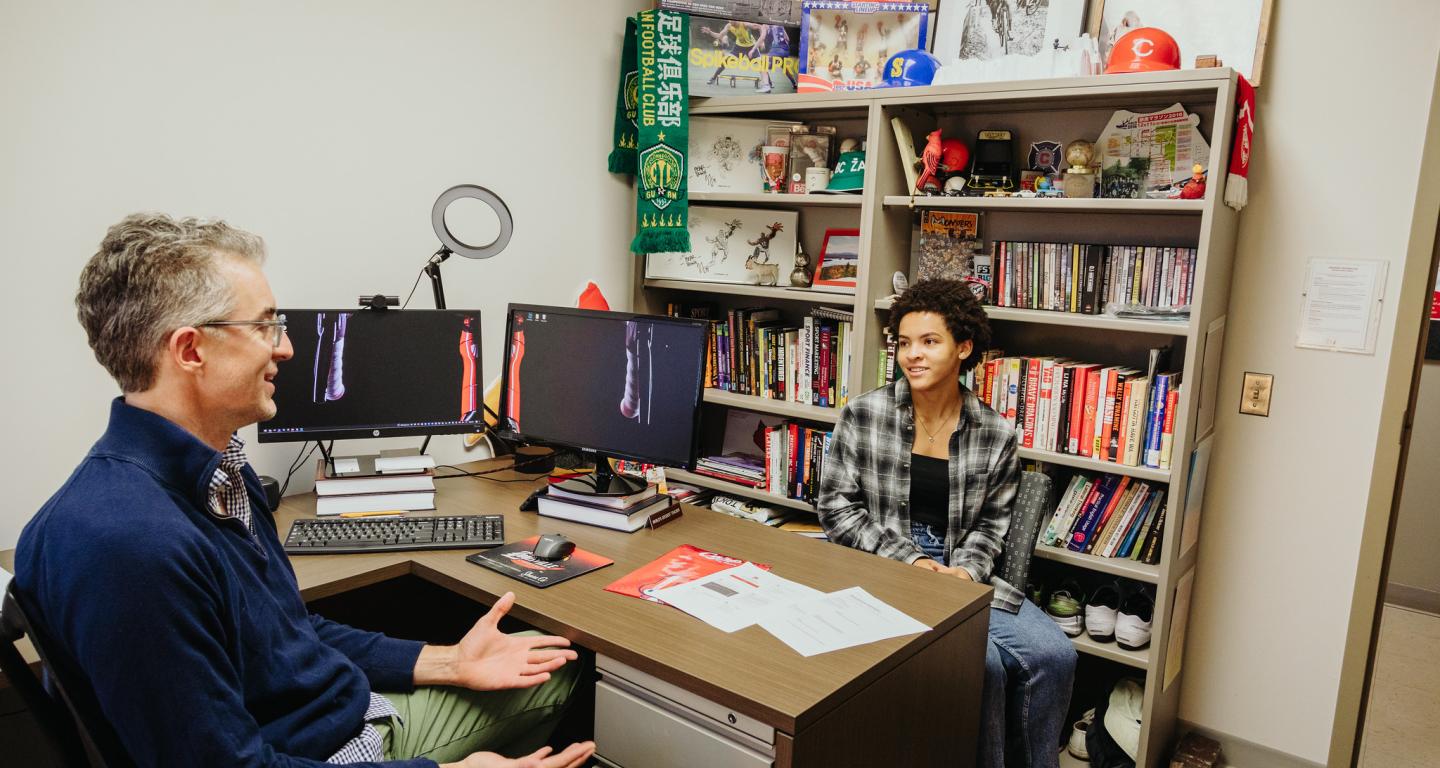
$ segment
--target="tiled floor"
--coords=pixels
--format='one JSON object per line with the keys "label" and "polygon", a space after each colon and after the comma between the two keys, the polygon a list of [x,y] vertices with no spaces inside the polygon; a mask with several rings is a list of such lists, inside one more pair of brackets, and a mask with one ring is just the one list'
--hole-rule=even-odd
{"label": "tiled floor", "polygon": [[1440,664],[1440,617],[1387,605],[1384,610],[1360,763],[1363,768],[1432,768],[1440,764]]}

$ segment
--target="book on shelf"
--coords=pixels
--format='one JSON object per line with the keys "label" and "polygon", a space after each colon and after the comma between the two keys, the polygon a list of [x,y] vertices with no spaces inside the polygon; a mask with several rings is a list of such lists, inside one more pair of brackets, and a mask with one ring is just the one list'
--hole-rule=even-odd
{"label": "book on shelf", "polygon": [[730,516],[764,523],[790,515],[790,510],[766,504],[762,502],[740,498],[724,494],[717,494],[711,499],[710,509]]}
{"label": "book on shelf", "polygon": [[654,485],[648,485],[640,491],[624,495],[599,495],[579,493],[568,491],[553,483],[547,489],[546,496],[580,502],[594,506],[612,509],[624,509],[658,494],[658,488]]}
{"label": "book on shelf", "polygon": [[912,241],[911,261],[917,281],[936,278],[964,280],[977,276],[977,257],[983,250],[979,232],[979,213],[923,209],[919,218],[918,232]]}
{"label": "book on shelf", "polygon": [[1039,539],[1038,544],[1102,557],[1138,560],[1152,564],[1156,561],[1142,559],[1146,543],[1162,525],[1165,494],[1164,486],[1109,473],[1096,476],[1077,471],[1071,477]]}
{"label": "book on shelf", "polygon": [[996,306],[1102,315],[1110,304],[1176,309],[1187,307],[1193,299],[1193,277],[1199,249],[1186,247],[1139,246],[1044,242],[994,241],[989,254],[996,284],[991,300]]}
{"label": "book on shelf", "polygon": [[786,321],[777,309],[742,308],[728,311],[724,320],[713,321],[706,340],[706,386],[728,392],[822,407],[841,407],[849,400],[848,382],[853,348],[857,342],[853,333],[853,313],[817,307],[798,322]]}
{"label": "book on shelf", "polygon": [[330,516],[347,513],[394,511],[409,511],[430,510],[435,508],[435,490],[423,491],[371,493],[317,496],[316,501],[316,515],[321,516]]}
{"label": "book on shelf", "polygon": [[573,500],[545,495],[538,498],[537,510],[539,515],[628,532],[632,532],[648,526],[654,527],[671,519],[679,513],[680,504],[667,495],[659,495],[645,500],[629,508],[619,509],[584,504]]}
{"label": "book on shelf", "polygon": [[327,464],[324,459],[317,459],[315,473],[315,493],[319,496],[346,495],[372,493],[434,491],[434,468],[427,468],[419,471],[403,473],[384,473],[335,475],[327,470]]}
{"label": "book on shelf", "polygon": [[1148,377],[1131,368],[1108,366],[1051,356],[1007,356],[996,350],[983,356],[974,369],[961,376],[962,383],[1015,428],[1018,447],[1086,457],[1127,466],[1168,467],[1168,447],[1173,440],[1174,412],[1178,406],[1179,374],[1165,371]]}

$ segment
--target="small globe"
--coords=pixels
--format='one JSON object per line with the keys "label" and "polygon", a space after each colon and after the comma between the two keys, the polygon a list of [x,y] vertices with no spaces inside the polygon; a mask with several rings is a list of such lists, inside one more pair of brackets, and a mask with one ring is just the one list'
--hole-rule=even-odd
{"label": "small globe", "polygon": [[1065,157],[1071,167],[1084,168],[1089,167],[1093,162],[1096,148],[1092,142],[1084,140],[1074,140],[1065,147]]}

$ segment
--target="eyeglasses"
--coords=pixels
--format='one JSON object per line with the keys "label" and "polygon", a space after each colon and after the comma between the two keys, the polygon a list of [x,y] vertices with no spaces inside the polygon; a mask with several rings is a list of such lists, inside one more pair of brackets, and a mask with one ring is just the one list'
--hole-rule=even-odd
{"label": "eyeglasses", "polygon": [[195,327],[253,326],[273,329],[271,341],[273,347],[278,348],[281,344],[283,338],[287,331],[287,317],[283,314],[278,314],[275,320],[268,320],[244,321],[240,320],[228,321],[213,321],[199,324]]}

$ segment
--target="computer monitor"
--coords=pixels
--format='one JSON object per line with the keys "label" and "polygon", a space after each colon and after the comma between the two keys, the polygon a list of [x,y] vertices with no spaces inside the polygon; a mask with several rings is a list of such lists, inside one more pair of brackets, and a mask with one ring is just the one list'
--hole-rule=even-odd
{"label": "computer monitor", "polygon": [[276,417],[259,425],[259,442],[297,441],[468,433],[485,430],[481,401],[480,318],[479,310],[371,310],[283,309],[295,357],[280,363],[275,382]]}
{"label": "computer monitor", "polygon": [[611,473],[606,458],[613,457],[691,469],[698,442],[699,406],[703,395],[706,321],[559,307],[511,304],[507,314],[500,414],[501,434],[532,442],[557,443],[597,454],[595,476],[566,483],[566,490],[599,495],[626,495],[644,486]]}

